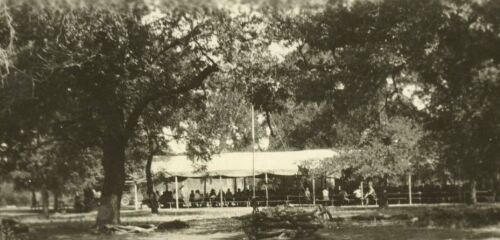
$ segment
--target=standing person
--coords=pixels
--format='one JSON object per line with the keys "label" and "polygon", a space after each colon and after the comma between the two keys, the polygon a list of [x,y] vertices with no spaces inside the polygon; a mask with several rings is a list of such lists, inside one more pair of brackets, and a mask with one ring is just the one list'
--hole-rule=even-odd
{"label": "standing person", "polygon": [[364,197],[366,205],[369,205],[371,199],[375,202],[377,200],[375,191],[373,187],[373,183],[374,182],[370,181],[368,183],[368,190]]}
{"label": "standing person", "polygon": [[330,200],[329,197],[329,190],[325,187],[322,191],[322,196],[324,201],[328,201]]}
{"label": "standing person", "polygon": [[74,200],[74,207],[75,213],[76,211],[78,213],[83,212],[84,206],[81,198],[79,194],[79,192],[76,192]]}
{"label": "standing person", "polygon": [[174,196],[174,193],[172,191],[168,190],[167,189],[166,197],[166,201],[169,205],[170,209],[172,205],[172,203],[176,202],[175,201]]}
{"label": "standing person", "polygon": [[308,187],[306,187],[304,194],[304,196],[306,200],[307,203],[311,202],[311,194]]}
{"label": "standing person", "polygon": [[195,194],[194,190],[191,190],[189,197],[189,201],[192,207],[194,205],[195,199],[194,201],[195,195]]}
{"label": "standing person", "polygon": [[180,207],[184,206],[185,202],[184,193],[184,186],[181,186],[179,189],[178,193],[179,203]]}

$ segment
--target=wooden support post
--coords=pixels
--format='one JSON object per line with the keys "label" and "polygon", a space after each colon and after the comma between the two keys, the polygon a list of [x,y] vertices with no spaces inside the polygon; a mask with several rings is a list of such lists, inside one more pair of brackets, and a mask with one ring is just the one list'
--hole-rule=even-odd
{"label": "wooden support post", "polygon": [[207,179],[206,176],[203,180],[204,186],[204,191],[203,189],[204,193],[203,191],[204,196],[203,194],[204,198],[207,194],[206,183],[207,183]]}
{"label": "wooden support post", "polygon": [[265,184],[266,200],[266,208],[268,205],[269,198],[268,189],[268,175],[266,171],[265,176]]}
{"label": "wooden support post", "polygon": [[408,176],[408,182],[409,198],[409,203],[411,206],[412,202],[412,182],[411,173],[409,173]]}
{"label": "wooden support post", "polygon": [[137,182],[134,181],[134,209],[137,210],[138,210],[139,206],[138,201],[138,191]]}
{"label": "wooden support post", "polygon": [[361,205],[364,205],[364,187],[363,183],[364,179],[363,179],[360,184],[361,198]]}
{"label": "wooden support post", "polygon": [[202,201],[204,205],[208,207],[210,205],[206,202],[210,202],[207,198],[207,191],[206,187],[207,181],[207,177],[204,177],[203,180],[204,187],[203,190],[203,194]]}
{"label": "wooden support post", "polygon": [[233,187],[234,185],[233,190],[233,196],[237,191],[237,178],[235,178],[237,177],[233,178]]}
{"label": "wooden support post", "polygon": [[222,176],[219,176],[220,188],[220,205],[221,203],[220,207],[223,207],[223,191],[222,180]]}
{"label": "wooden support post", "polygon": [[179,177],[175,176],[175,197],[176,209],[179,209],[179,195],[178,190],[179,192],[178,185],[178,178]]}
{"label": "wooden support post", "polygon": [[312,196],[313,204],[316,204],[315,187],[315,177],[316,176],[312,175]]}

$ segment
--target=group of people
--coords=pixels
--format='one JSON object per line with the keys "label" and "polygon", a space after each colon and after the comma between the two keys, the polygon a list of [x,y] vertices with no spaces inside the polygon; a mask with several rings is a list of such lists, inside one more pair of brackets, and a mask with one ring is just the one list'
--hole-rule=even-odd
{"label": "group of people", "polygon": [[[241,206],[246,205],[252,195],[251,191],[247,187],[243,190],[239,189],[234,193],[228,188],[225,192],[221,190],[217,191],[215,189],[211,189],[209,193],[203,193],[199,190],[193,190],[192,189],[187,199],[184,195],[180,189],[177,196],[180,207],[188,207],[221,206],[221,197],[223,206]],[[167,190],[159,197],[158,202],[165,208],[171,208],[176,201],[176,192]]]}
{"label": "group of people", "polygon": [[[327,188],[323,188],[321,192],[321,197],[320,201],[329,201],[333,200],[334,204],[338,206],[351,204],[353,201],[358,204],[366,203],[364,205],[368,205],[371,203],[376,203],[377,199],[376,193],[372,181],[369,181],[367,189],[363,192],[361,184],[356,190],[355,189],[351,195],[344,189],[339,185],[335,190],[331,191]],[[304,192],[304,197],[307,202],[312,202],[311,192],[307,186]]]}
{"label": "group of people", "polygon": [[[247,206],[252,198],[252,192],[250,189],[246,188],[242,190],[238,188],[234,194],[228,187],[227,191],[211,189],[208,193],[204,193],[199,190],[191,190],[187,199],[184,195],[181,187],[177,195],[174,189],[174,191],[165,190],[161,195],[157,191],[155,197],[162,208],[168,208],[175,207],[176,197],[178,198],[179,207],[206,207],[210,206],[215,207],[223,205],[224,206]],[[333,202],[336,206],[354,204],[365,204],[376,203],[377,197],[372,181],[369,181],[367,187],[363,191],[361,185],[350,194],[343,188],[339,185],[334,189],[323,188],[317,199],[326,203]],[[305,187],[304,194],[305,202],[312,202],[312,194],[309,188]],[[270,193],[269,197],[272,201],[274,194]]]}

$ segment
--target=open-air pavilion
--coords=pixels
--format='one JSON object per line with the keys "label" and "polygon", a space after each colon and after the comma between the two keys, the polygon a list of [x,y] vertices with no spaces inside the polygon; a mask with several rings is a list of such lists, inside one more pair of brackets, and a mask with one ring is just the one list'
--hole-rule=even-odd
{"label": "open-air pavilion", "polygon": [[[269,198],[267,183],[270,176],[295,176],[299,174],[299,166],[314,164],[319,161],[337,156],[339,153],[330,149],[318,149],[316,150],[288,151],[284,152],[234,152],[222,153],[212,156],[210,161],[192,161],[186,155],[166,156],[155,156],[152,165],[152,173],[157,176],[160,175],[174,182],[175,194],[175,207],[179,209],[179,181],[187,179],[200,179],[205,180],[205,185],[207,178],[219,180],[219,190],[223,192],[224,188],[223,180],[234,180],[236,187],[236,179],[244,179],[252,178],[253,194],[255,196],[256,177],[265,180],[265,200],[267,205]],[[313,183],[312,196],[313,202],[315,199],[314,178],[312,178]],[[223,206],[222,193],[220,196],[221,206]]]}

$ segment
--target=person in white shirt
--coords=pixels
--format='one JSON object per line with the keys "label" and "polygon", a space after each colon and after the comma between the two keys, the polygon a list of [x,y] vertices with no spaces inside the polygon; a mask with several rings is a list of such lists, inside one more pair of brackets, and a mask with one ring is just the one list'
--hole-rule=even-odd
{"label": "person in white shirt", "polygon": [[363,199],[363,197],[361,187],[358,187],[353,193],[353,194],[357,201],[359,200],[360,204],[362,203]]}
{"label": "person in white shirt", "polygon": [[323,200],[328,201],[329,201],[329,192],[327,188],[325,188],[322,190]]}
{"label": "person in white shirt", "polygon": [[311,194],[308,187],[306,187],[304,194],[306,201],[309,202],[311,201]]}

